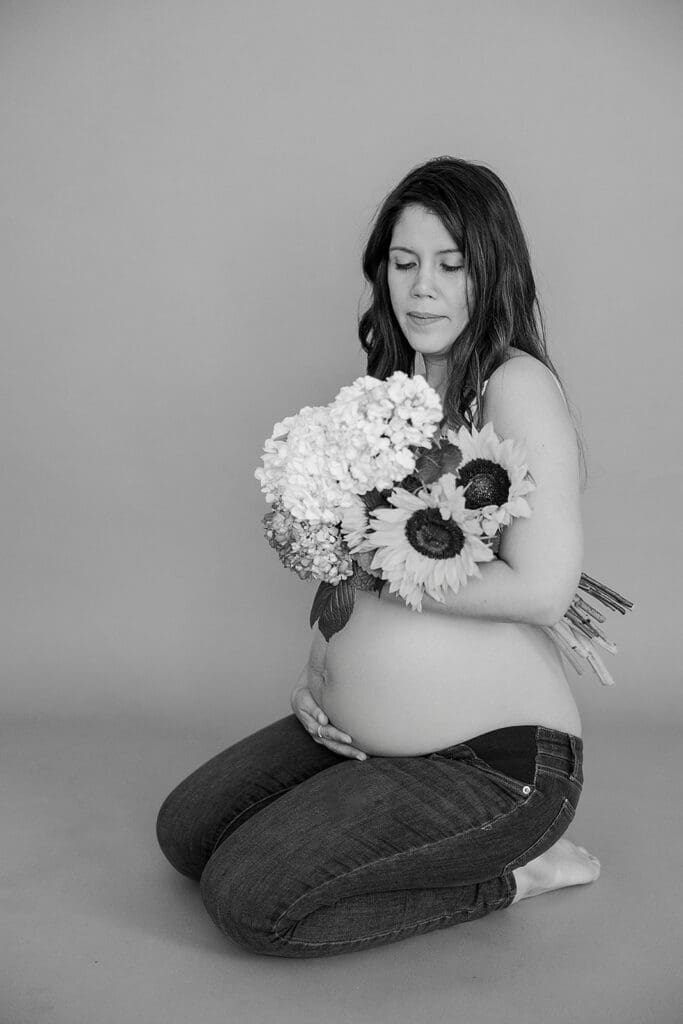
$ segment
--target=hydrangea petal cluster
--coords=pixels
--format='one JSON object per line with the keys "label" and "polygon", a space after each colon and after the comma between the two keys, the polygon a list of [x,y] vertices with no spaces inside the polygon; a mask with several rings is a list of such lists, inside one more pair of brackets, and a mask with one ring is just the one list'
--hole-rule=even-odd
{"label": "hydrangea petal cluster", "polygon": [[412,472],[416,460],[410,446],[428,447],[442,416],[442,406],[438,395],[422,377],[411,378],[399,370],[385,381],[369,376],[359,378],[351,385],[343,387],[329,406],[308,407],[276,424],[271,438],[266,441],[262,457],[263,467],[254,471],[268,502],[279,499],[297,519],[333,524],[340,522],[344,510],[351,506],[353,497],[373,489],[386,490]]}
{"label": "hydrangea petal cluster", "polygon": [[342,511],[350,502],[348,490],[340,482],[336,473],[337,468],[329,454],[331,430],[329,406],[310,407],[306,406],[296,415],[288,417],[274,426],[272,436],[264,443],[263,468],[256,468],[254,475],[259,481],[268,502],[279,501],[297,519],[314,523],[339,524]]}
{"label": "hydrangea petal cluster", "polygon": [[330,407],[331,445],[328,456],[342,486],[356,494],[363,494],[374,488],[381,491],[388,489],[413,471],[416,457],[410,447],[429,447],[443,414],[440,398],[422,376],[410,377],[402,371],[396,371],[385,382],[370,376],[360,377],[350,385],[341,389]]}
{"label": "hydrangea petal cluster", "polygon": [[456,593],[469,577],[481,575],[477,562],[493,560],[492,548],[481,537],[480,517],[466,508],[464,490],[456,485],[454,474],[444,474],[439,480],[414,494],[400,487],[394,489],[388,499],[393,508],[376,508],[369,514],[374,523],[366,537],[377,549],[370,564],[370,571],[380,571],[383,578],[388,580],[390,592],[397,592],[414,610],[421,611],[424,592],[443,604],[449,589]]}
{"label": "hydrangea petal cluster", "polygon": [[528,475],[525,450],[522,443],[511,439],[501,440],[494,431],[493,424],[489,421],[481,429],[461,427],[457,432],[449,429],[447,435],[449,442],[460,447],[463,457],[458,472],[463,473],[466,469],[467,464],[475,460],[486,460],[496,464],[504,469],[509,480],[508,498],[500,504],[484,506],[476,509],[481,518],[483,532],[491,538],[516,517],[530,517],[531,509],[524,496],[537,488]]}
{"label": "hydrangea petal cluster", "polygon": [[263,517],[264,533],[269,543],[276,551],[283,565],[294,572],[303,580],[313,579],[330,583],[335,585],[353,575],[353,560],[337,526],[323,523],[314,523],[295,518],[277,498],[272,510]]}

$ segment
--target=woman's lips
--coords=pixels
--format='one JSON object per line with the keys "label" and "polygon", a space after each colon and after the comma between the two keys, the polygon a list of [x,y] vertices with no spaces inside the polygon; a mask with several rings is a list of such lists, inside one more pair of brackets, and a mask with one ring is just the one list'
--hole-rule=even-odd
{"label": "woman's lips", "polygon": [[420,316],[409,312],[407,315],[410,322],[417,326],[426,327],[430,326],[433,324],[439,322],[446,317],[440,316]]}

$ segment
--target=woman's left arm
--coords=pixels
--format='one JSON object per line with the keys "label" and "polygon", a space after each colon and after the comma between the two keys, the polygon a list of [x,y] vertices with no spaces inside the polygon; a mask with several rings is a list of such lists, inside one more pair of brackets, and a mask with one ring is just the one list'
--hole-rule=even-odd
{"label": "woman's left arm", "polygon": [[[483,422],[491,420],[498,436],[524,442],[528,467],[537,488],[526,496],[532,513],[530,518],[515,518],[502,532],[497,560],[479,564],[481,578],[471,577],[458,593],[447,592],[445,604],[425,596],[422,603],[423,611],[541,625],[552,625],[559,621],[571,602],[580,578],[583,556],[578,449],[575,432],[562,395],[550,372],[539,360],[527,355],[510,358],[491,375],[484,395]],[[381,599],[403,604],[403,600],[384,586]]]}

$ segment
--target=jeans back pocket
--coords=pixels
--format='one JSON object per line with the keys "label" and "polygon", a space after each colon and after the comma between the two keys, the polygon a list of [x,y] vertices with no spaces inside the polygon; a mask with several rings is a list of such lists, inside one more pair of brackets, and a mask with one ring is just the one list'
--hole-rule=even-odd
{"label": "jeans back pocket", "polygon": [[506,865],[503,873],[506,874],[536,858],[552,847],[563,834],[571,823],[575,815],[575,808],[568,798],[564,798],[559,809],[548,826],[536,841],[532,843],[529,847]]}
{"label": "jeans back pocket", "polygon": [[581,738],[568,734],[561,733],[540,726],[538,730],[537,763],[537,770],[546,775],[572,784],[572,790],[580,792],[583,785],[583,744]]}

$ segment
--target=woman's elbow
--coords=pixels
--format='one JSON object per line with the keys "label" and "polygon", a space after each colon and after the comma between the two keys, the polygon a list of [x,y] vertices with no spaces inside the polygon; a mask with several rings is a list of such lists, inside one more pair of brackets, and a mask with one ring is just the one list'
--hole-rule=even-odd
{"label": "woman's elbow", "polygon": [[568,602],[560,611],[560,605],[556,603],[544,605],[539,608],[534,618],[534,625],[551,627],[561,620],[570,603]]}
{"label": "woman's elbow", "polygon": [[537,624],[545,626],[552,626],[562,619],[576,593],[581,574],[581,566],[563,576],[561,581],[554,579],[551,586],[545,588],[538,605],[538,620]]}

